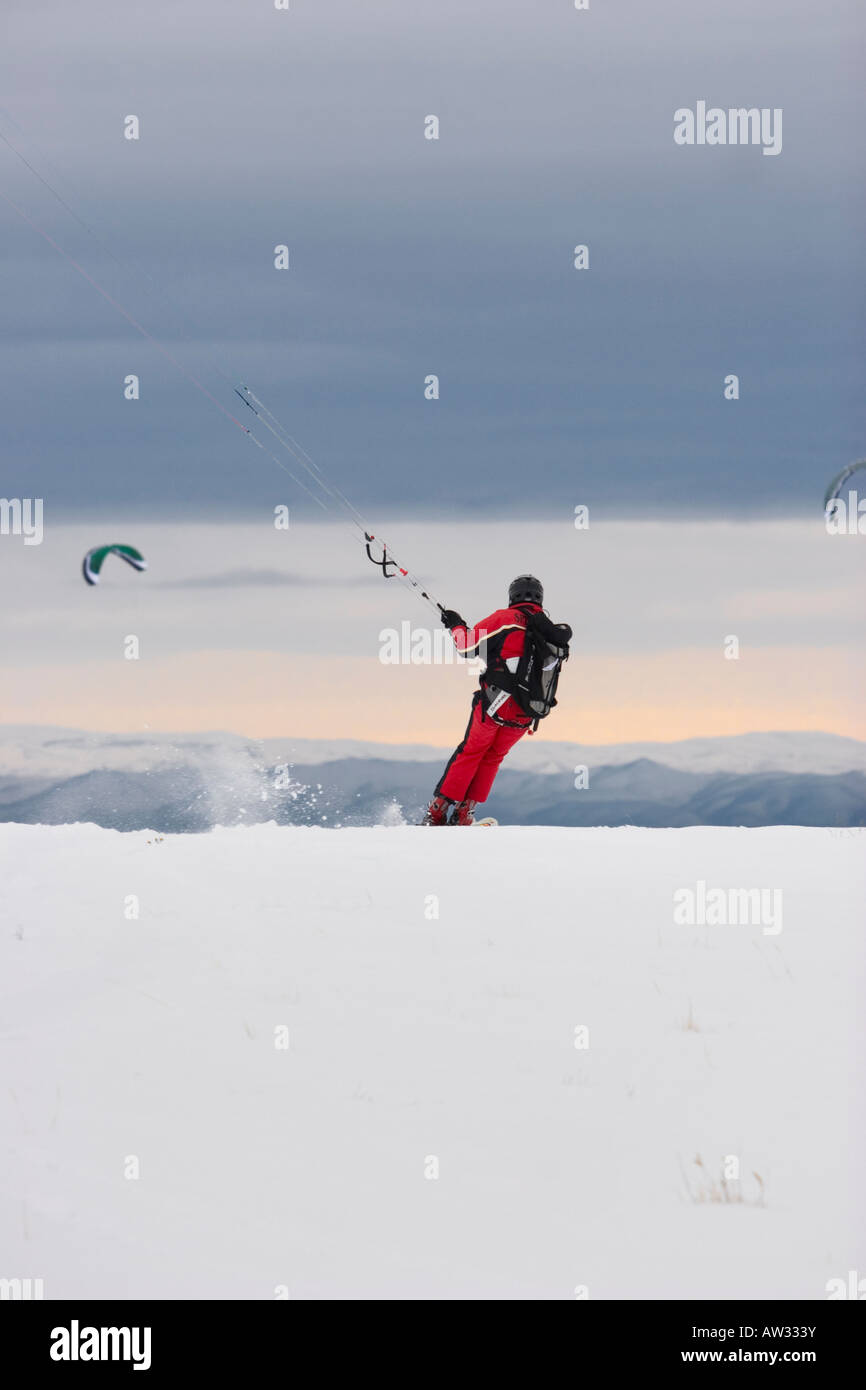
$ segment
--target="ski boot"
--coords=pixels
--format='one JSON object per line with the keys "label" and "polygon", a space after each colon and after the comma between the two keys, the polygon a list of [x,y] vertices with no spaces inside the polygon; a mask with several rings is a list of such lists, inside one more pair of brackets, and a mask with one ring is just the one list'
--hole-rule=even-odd
{"label": "ski boot", "polygon": [[451,800],[437,793],[431,800],[422,819],[421,825],[428,826],[440,826],[448,824],[448,814],[454,804]]}
{"label": "ski boot", "polygon": [[451,819],[448,824],[453,825],[470,826],[474,824],[474,811],[477,803],[473,800],[465,800],[458,803]]}

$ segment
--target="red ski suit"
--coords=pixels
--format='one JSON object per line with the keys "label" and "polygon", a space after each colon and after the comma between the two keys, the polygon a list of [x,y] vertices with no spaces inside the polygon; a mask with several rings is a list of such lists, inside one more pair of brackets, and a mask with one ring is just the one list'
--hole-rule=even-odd
{"label": "red ski suit", "polygon": [[[482,691],[477,691],[474,697],[472,711],[464,737],[449,761],[435,792],[457,802],[468,800],[483,802],[487,799],[503,758],[533,723],[511,696],[497,711],[495,719],[483,713]],[[523,648],[527,611],[541,613],[541,606],[524,603],[519,609],[514,607],[497,610],[472,628],[458,626],[451,630],[457,651],[468,657],[479,654],[479,648],[485,641],[505,632],[500,655],[505,660],[519,657]],[[500,718],[514,723],[518,727],[510,727],[495,721]]]}

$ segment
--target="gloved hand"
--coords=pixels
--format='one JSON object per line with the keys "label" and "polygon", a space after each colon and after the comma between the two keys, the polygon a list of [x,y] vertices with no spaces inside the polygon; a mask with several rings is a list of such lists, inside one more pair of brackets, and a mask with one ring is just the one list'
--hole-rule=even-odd
{"label": "gloved hand", "polygon": [[459,626],[466,627],[467,625],[465,621],[459,613],[455,610],[443,610],[441,617],[443,625],[450,631]]}

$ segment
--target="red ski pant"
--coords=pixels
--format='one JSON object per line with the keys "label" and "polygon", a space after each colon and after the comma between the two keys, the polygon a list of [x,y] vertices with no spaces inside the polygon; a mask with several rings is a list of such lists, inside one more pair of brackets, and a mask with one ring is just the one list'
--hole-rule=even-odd
{"label": "red ski pant", "polygon": [[480,699],[476,698],[464,738],[453,754],[435,791],[453,801],[471,800],[483,803],[487,798],[503,758],[530,726],[529,722],[518,728],[499,725],[488,717],[482,719]]}

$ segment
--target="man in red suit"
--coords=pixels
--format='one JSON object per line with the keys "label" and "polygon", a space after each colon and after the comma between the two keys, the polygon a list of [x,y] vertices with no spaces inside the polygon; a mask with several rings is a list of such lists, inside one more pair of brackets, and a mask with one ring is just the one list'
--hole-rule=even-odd
{"label": "man in red suit", "polygon": [[507,607],[496,611],[471,629],[455,610],[444,610],[441,620],[450,631],[458,652],[467,657],[481,654],[486,662],[464,737],[449,761],[423,819],[423,825],[472,825],[475,805],[486,801],[503,758],[532,725],[533,717],[503,685],[513,684],[529,629],[567,655],[567,645],[573,634],[568,624],[553,624],[543,611],[543,585],[533,576],[521,575],[510,584]]}

